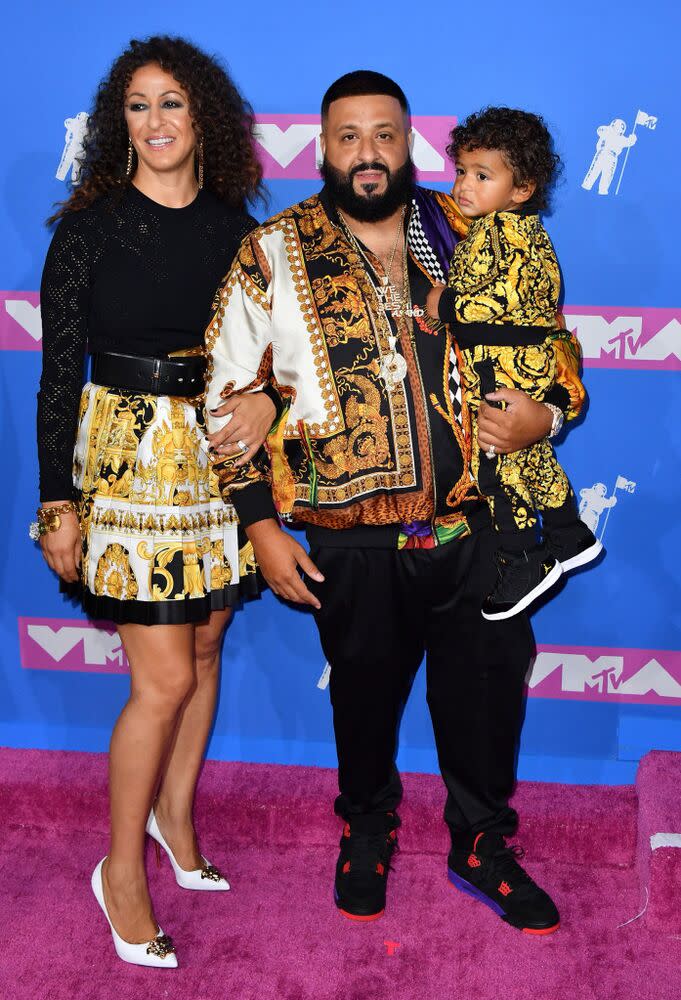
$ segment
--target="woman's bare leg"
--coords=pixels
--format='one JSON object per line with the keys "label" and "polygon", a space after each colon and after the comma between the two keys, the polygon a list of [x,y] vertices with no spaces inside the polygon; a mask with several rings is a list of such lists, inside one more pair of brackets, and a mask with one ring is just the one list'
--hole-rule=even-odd
{"label": "woman's bare leg", "polygon": [[194,660],[194,625],[160,625],[148,626],[128,624],[118,628],[131,670],[131,694],[114,727],[110,746],[109,769],[111,819],[111,846],[103,871],[105,899],[113,925],[124,940],[134,943],[148,941],[157,934],[157,926],[148,890],[143,857],[146,821],[163,762],[166,758],[182,707],[195,683]]}
{"label": "woman's bare leg", "polygon": [[215,711],[220,671],[220,655],[225,628],[231,617],[231,609],[212,613],[207,621],[196,626],[194,651],[196,684],[189,696],[182,711],[160,787],[155,811],[159,827],[181,867],[189,871],[201,867],[202,861],[195,839],[192,814],[195,791]]}

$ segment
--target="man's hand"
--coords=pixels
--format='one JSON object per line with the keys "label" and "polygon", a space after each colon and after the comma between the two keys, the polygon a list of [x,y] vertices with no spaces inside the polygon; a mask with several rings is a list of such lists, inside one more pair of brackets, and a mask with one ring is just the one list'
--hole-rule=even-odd
{"label": "man's hand", "polygon": [[255,523],[246,528],[246,532],[253,545],[254,553],[262,573],[270,587],[276,595],[293,602],[310,605],[318,610],[322,607],[319,600],[308,590],[298,572],[299,568],[308,576],[318,582],[323,582],[324,578],[301,545],[287,533],[280,528],[276,520],[270,518]]}
{"label": "man's hand", "polygon": [[[232,396],[228,401],[211,411],[212,415],[221,416],[232,414],[230,421],[221,429],[207,436],[210,445],[221,455],[240,455],[239,459],[233,464],[238,467],[247,464],[255,455],[267,437],[276,415],[276,408],[270,398],[261,391]],[[243,454],[238,441],[249,446]]]}
{"label": "man's hand", "polygon": [[426,311],[429,316],[434,319],[439,319],[438,307],[442,293],[447,286],[443,284],[435,284],[430,290],[427,295],[426,302]]}
{"label": "man's hand", "polygon": [[[79,568],[81,560],[81,535],[79,521],[74,511],[60,515],[60,527],[55,531],[50,531],[42,535],[38,541],[43,555],[49,567],[61,578],[67,582],[74,583],[79,580]],[[43,508],[60,506],[66,501],[43,502]]]}
{"label": "man's hand", "polygon": [[486,395],[487,400],[495,402],[502,401],[506,403],[506,409],[502,410],[484,403],[480,406],[478,416],[478,444],[482,452],[486,452],[493,444],[496,454],[511,453],[526,448],[547,436],[552,427],[552,414],[545,405],[532,399],[519,389],[503,389]]}

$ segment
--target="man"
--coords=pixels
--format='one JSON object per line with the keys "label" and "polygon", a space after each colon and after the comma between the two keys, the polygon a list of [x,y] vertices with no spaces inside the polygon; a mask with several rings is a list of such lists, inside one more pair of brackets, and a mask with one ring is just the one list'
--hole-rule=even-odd
{"label": "man", "polygon": [[[469,421],[457,378],[456,347],[447,328],[427,320],[423,307],[430,287],[444,278],[454,244],[466,225],[450,197],[414,186],[407,100],[398,85],[380,74],[358,70],[331,85],[322,103],[323,191],[257,228],[244,243],[227,279],[207,335],[210,371],[207,404],[218,415],[222,399],[261,386],[272,376],[291,406],[253,462],[240,465],[219,456],[215,467],[251,541],[263,574],[278,596],[313,606],[324,653],[332,666],[330,683],[339,766],[337,812],[345,821],[334,884],[337,907],[348,917],[368,921],[383,914],[390,860],[395,847],[401,786],[394,764],[399,719],[418,666],[426,653],[428,698],[442,774],[448,791],[445,818],[453,835],[448,874],[454,884],[488,904],[513,926],[540,934],[556,929],[560,920],[553,902],[523,871],[504,838],[514,832],[518,817],[509,806],[526,674],[534,643],[526,615],[488,623],[479,609],[493,579],[495,545],[488,509],[471,478]],[[514,451],[547,435],[553,423],[549,408],[511,390],[493,394],[507,409],[482,408],[478,439],[485,450]],[[305,523],[310,553],[279,527],[277,516]],[[558,386],[554,401],[569,411],[569,392]]]}

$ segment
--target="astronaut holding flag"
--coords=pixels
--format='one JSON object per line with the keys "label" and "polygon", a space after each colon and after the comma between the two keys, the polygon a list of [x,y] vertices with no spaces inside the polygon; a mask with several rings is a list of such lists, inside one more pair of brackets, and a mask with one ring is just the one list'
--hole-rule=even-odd
{"label": "astronaut holding flag", "polygon": [[82,153],[83,142],[87,130],[88,120],[88,113],[80,111],[75,117],[65,119],[64,124],[66,131],[64,147],[58,168],[55,177],[60,180],[65,180],[71,170],[71,179],[74,184],[78,182],[80,171],[80,164],[79,159]]}
{"label": "astronaut holding flag", "polygon": [[598,179],[598,195],[607,195],[616,170],[619,157],[623,149],[627,151],[615,194],[618,193],[630,149],[637,142],[636,127],[642,126],[654,131],[657,124],[657,118],[639,109],[636,115],[634,126],[631,134],[626,136],[626,122],[621,119],[613,119],[609,125],[599,126],[597,130],[598,138],[595,154],[581,186],[586,190],[590,190]]}
{"label": "astronaut holding flag", "polygon": [[580,490],[579,517],[595,535],[597,534],[601,515],[604,511],[607,511],[604,525],[599,537],[602,541],[606,529],[610,511],[617,503],[618,499],[616,495],[617,491],[625,491],[633,495],[636,488],[636,482],[629,480],[618,474],[612,496],[608,497],[606,485],[602,483],[596,483],[591,487]]}

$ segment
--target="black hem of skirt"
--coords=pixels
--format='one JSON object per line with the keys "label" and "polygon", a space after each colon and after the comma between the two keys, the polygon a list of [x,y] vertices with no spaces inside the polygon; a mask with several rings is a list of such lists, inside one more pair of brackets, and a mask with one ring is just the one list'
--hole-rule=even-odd
{"label": "black hem of skirt", "polygon": [[117,600],[108,596],[97,596],[80,584],[61,583],[60,590],[68,598],[78,601],[90,618],[110,621],[116,624],[141,624],[145,625],[192,624],[206,620],[212,612],[237,607],[243,600],[258,597],[265,585],[260,574],[256,573],[241,578],[238,584],[229,585],[221,590],[212,591],[203,598],[189,598],[161,601]]}

